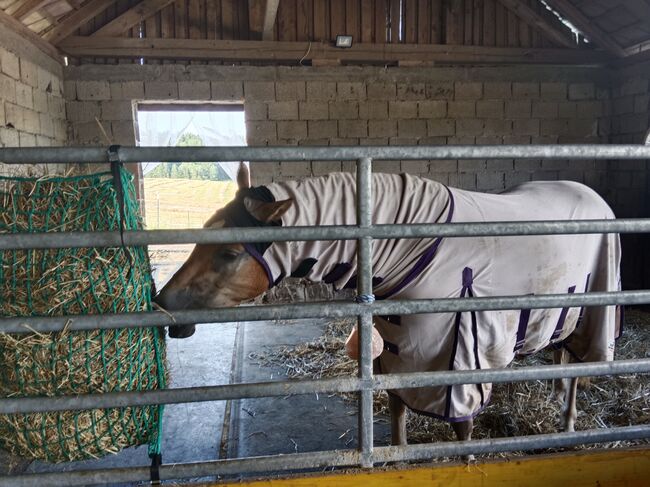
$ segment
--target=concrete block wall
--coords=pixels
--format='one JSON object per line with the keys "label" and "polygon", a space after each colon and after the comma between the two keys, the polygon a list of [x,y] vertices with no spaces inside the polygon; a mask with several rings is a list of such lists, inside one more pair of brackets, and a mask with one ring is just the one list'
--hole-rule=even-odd
{"label": "concrete block wall", "polygon": [[[135,140],[133,103],[137,101],[199,101],[238,102],[244,104],[249,145],[326,145],[507,144],[608,142],[610,124],[608,117],[609,80],[606,71],[585,68],[517,67],[481,68],[398,68],[353,67],[323,68],[188,66],[165,65],[153,66],[117,65],[66,67],[66,94],[71,141],[76,144],[106,144],[106,137],[93,119],[101,120],[106,134],[114,144],[133,144]],[[537,160],[461,161],[377,161],[374,170],[388,172],[406,172],[430,177],[446,184],[481,191],[498,191],[522,181],[536,179],[571,179],[584,182],[602,192],[606,179],[607,164],[593,161],[543,161]],[[298,162],[280,161],[276,163],[252,163],[252,176],[256,184],[354,169],[353,162]]]}
{"label": "concrete block wall", "polygon": [[[45,146],[65,145],[67,141],[67,133],[66,110],[63,89],[63,67],[58,61],[51,58],[0,23],[0,147]],[[35,171],[34,167],[1,168],[2,174],[14,174]],[[37,173],[58,171],[57,166],[41,167],[36,170]]]}
{"label": "concrete block wall", "polygon": [[[612,79],[610,143],[641,144],[650,144],[648,138],[650,134],[650,61],[629,68],[616,71]],[[609,166],[609,180],[607,198],[619,218],[650,218],[650,179],[647,174],[650,169],[650,161],[639,161],[610,161]],[[623,235],[623,283],[626,288],[647,288],[650,284],[650,257],[646,254],[650,241],[650,235]]]}

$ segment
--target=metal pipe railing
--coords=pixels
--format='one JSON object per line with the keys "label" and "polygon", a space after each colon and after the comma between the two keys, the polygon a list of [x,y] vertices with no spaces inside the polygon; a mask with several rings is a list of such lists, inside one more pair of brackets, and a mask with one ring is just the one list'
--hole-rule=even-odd
{"label": "metal pipe railing", "polygon": [[[390,146],[312,147],[301,146],[287,147],[134,147],[122,146],[116,151],[120,162],[173,162],[244,161],[269,162],[282,161],[325,161],[356,160],[369,157],[374,160],[386,160],[501,159],[539,159],[546,158],[569,159],[625,160],[630,159],[650,159],[650,146],[638,145],[607,145],[603,144],[577,145],[512,145],[440,146]],[[50,163],[109,163],[108,154],[106,148],[90,147],[25,147],[21,148],[0,148],[0,161],[9,164]]]}
{"label": "metal pipe railing", "polygon": [[101,329],[130,328],[192,324],[207,324],[240,321],[265,321],[316,318],[338,318],[354,316],[367,312],[377,315],[401,315],[451,312],[575,307],[613,305],[634,305],[650,303],[650,289],[637,291],[606,292],[469,298],[451,298],[412,300],[378,301],[371,304],[363,304],[344,301],[301,303],[290,305],[264,305],[209,309],[184,310],[167,312],[162,311],[92,315],[75,315],[44,317],[0,317],[0,332],[13,333],[39,333]]}
{"label": "metal pipe railing", "polygon": [[[372,252],[373,244],[371,236],[358,239],[357,246],[357,301],[365,308],[358,316],[359,377],[363,386],[359,391],[359,445],[361,466],[368,468],[373,466],[373,396],[371,384],[373,376],[372,353],[372,341],[373,315],[369,305],[374,301],[372,279]],[[357,161],[357,221],[360,228],[372,228],[372,167],[370,158],[362,158]]]}
{"label": "metal pipe railing", "polygon": [[[371,202],[371,159],[519,159],[542,158],[581,159],[650,159],[650,147],[625,145],[574,145],[568,146],[316,147],[265,147],[145,148],[123,147],[116,150],[119,162],[197,162],[213,160],[290,161],[315,160],[357,160],[357,226],[125,232],[123,242],[118,232],[87,232],[0,235],[0,249],[55,248],[160,244],[353,239],[358,240],[358,294],[365,299],[364,303],[316,303],[171,312],[130,313],[96,316],[0,318],[0,332],[21,333],[116,328],[212,322],[358,316],[360,356],[359,377],[252,384],[238,384],[180,389],[122,392],[76,396],[12,398],[0,399],[0,414],[148,405],[329,392],[359,392],[359,448],[354,451],[336,451],[163,466],[160,471],[162,479],[278,470],[357,465],[369,467],[378,462],[410,460],[444,456],[542,448],[650,437],[650,425],[514,438],[395,447],[373,447],[372,424],[372,391],[377,390],[488,382],[499,382],[632,373],[650,373],[650,359],[492,370],[430,372],[373,376],[371,358],[372,315],[383,315],[490,310],[650,303],[650,291],[642,291],[479,298],[368,302],[372,292],[372,239],[535,235],[554,234],[650,232],[649,219],[394,225],[372,225]],[[149,479],[149,468],[129,468],[0,478],[9,485],[29,485],[46,482],[49,486],[141,480]],[[108,151],[102,148],[0,148],[0,161],[11,164],[84,162],[109,163]]]}
{"label": "metal pipe railing", "polygon": [[[376,447],[373,453],[374,463],[418,460],[465,455],[534,450],[542,448],[567,447],[584,444],[594,444],[606,442],[643,439],[650,437],[650,426],[644,425],[565,433],[544,434],[510,438],[503,438],[402,446]],[[161,480],[215,476],[228,476],[271,471],[313,468],[346,467],[358,465],[360,461],[360,453],[355,450],[331,450],[318,452],[289,454],[236,459],[162,465],[159,470]],[[104,483],[116,483],[146,481],[150,479],[150,467],[119,468],[32,474],[10,477],[0,477],[0,484],[6,487],[24,487],[41,486],[58,487]]]}
{"label": "metal pipe railing", "polygon": [[[166,230],[141,230],[124,232],[124,245],[133,246],[171,244],[203,244],[290,241],[339,240],[411,238],[501,236],[518,236],[574,234],[627,233],[650,233],[650,219],[622,219],[616,220],[535,221],[432,224],[380,224],[369,227],[343,226],[299,227],[280,227]],[[100,232],[44,232],[25,234],[0,234],[0,250],[17,249],[48,249],[90,247],[119,247],[123,244],[118,231]]]}
{"label": "metal pipe railing", "polygon": [[621,361],[523,367],[517,368],[430,372],[377,375],[367,380],[357,377],[349,377],[313,380],[298,380],[167,389],[161,390],[112,392],[71,396],[37,397],[16,397],[0,399],[0,414],[28,413],[165,404],[186,403],[267,397],[280,397],[296,395],[353,392],[365,389],[377,391],[390,389],[430,387],[445,385],[510,382],[625,374],[641,374],[650,373],[650,359],[635,359]]}

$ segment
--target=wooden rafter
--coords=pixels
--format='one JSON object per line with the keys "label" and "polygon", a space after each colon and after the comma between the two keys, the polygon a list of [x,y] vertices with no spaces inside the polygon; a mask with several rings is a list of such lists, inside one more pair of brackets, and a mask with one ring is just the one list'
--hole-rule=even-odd
{"label": "wooden rafter", "polygon": [[514,13],[519,17],[530,25],[545,33],[549,38],[558,44],[570,48],[576,48],[578,45],[563,32],[554,25],[546,18],[519,0],[496,0]]}
{"label": "wooden rafter", "polygon": [[47,0],[25,0],[18,5],[17,9],[11,12],[11,16],[18,20],[20,20],[26,17],[35,11],[43,5]]}
{"label": "wooden rafter", "polygon": [[117,0],[92,0],[77,11],[73,12],[65,18],[51,30],[44,34],[43,38],[53,44],[56,45],[64,39],[69,36],[82,25],[90,20],[94,17],[102,12]]}
{"label": "wooden rafter", "polygon": [[61,56],[58,50],[48,42],[44,41],[41,37],[31,30],[18,20],[0,10],[0,23],[17,33],[35,45],[45,53],[57,61],[61,61]]}
{"label": "wooden rafter", "polygon": [[273,40],[273,30],[276,20],[278,9],[279,4],[279,0],[266,0],[265,4],[263,26],[262,36],[263,40]]}
{"label": "wooden rafter", "polygon": [[175,1],[173,0],[144,0],[136,5],[108,23],[92,34],[94,36],[108,37],[121,35],[126,31]]}
{"label": "wooden rafter", "polygon": [[427,63],[435,62],[444,63],[539,63],[586,65],[603,65],[610,60],[610,55],[596,50],[560,49],[503,48],[498,47],[403,44],[355,44],[351,49],[338,49],[327,43],[185,39],[94,37],[71,36],[59,44],[59,48],[68,55],[76,57],[110,57],[160,59],[185,59],[235,61],[287,61],[310,60],[314,62],[330,61],[388,63],[414,62]]}
{"label": "wooden rafter", "polygon": [[588,37],[591,41],[612,54],[620,58],[625,57],[625,53],[621,46],[617,43],[608,35],[600,29],[577,8],[571,4],[568,0],[546,0],[546,3],[563,15]]}

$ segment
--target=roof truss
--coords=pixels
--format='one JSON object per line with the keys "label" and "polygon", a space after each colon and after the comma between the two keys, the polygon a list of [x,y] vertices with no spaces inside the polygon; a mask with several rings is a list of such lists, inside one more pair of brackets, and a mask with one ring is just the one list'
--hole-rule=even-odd
{"label": "roof truss", "polygon": [[547,4],[554,8],[573,23],[579,29],[593,41],[597,45],[619,58],[625,57],[625,53],[622,47],[600,29],[577,8],[567,0],[545,0]]}
{"label": "roof truss", "polygon": [[153,15],[170,4],[175,0],[144,0],[139,3],[93,33],[92,36],[119,36],[145,19]]}

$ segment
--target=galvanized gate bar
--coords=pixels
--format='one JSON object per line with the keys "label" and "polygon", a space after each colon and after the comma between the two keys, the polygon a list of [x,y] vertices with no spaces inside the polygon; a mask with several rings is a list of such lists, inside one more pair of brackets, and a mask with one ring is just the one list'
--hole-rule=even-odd
{"label": "galvanized gate bar", "polygon": [[[563,447],[617,441],[641,439],[650,437],[650,426],[643,425],[581,431],[582,432],[535,435],[521,437],[478,440],[463,442],[446,442],[395,447],[377,447],[374,451],[374,459],[375,463],[428,459],[463,455],[474,453],[485,454],[520,450],[524,451],[542,448]],[[359,463],[359,453],[354,450],[332,450],[328,451],[200,462],[164,465],[160,467],[160,480],[214,476],[224,476],[271,471],[353,466]],[[150,467],[131,467],[126,468],[103,469],[52,473],[30,474],[12,477],[0,477],[0,484],[4,487],[29,487],[45,485],[52,487],[58,487],[104,483],[115,483],[145,481],[150,479]]]}
{"label": "galvanized gate bar", "polygon": [[[351,226],[232,228],[214,229],[154,230],[124,231],[124,243],[128,246],[175,244],[243,243],[252,242],[333,240],[350,240],[368,238],[381,239],[404,238],[500,236],[619,233],[650,233],[650,219],[621,219],[617,220],[580,220],[464,223],[434,224],[381,224],[366,228]],[[119,232],[45,232],[26,234],[0,234],[0,250],[13,249],[47,249],[89,247],[118,247],[122,245]]]}
{"label": "galvanized gate bar", "polygon": [[17,333],[74,331],[98,329],[127,328],[189,324],[209,324],[222,322],[317,318],[321,317],[338,318],[354,316],[367,312],[377,315],[400,315],[468,311],[534,309],[611,305],[629,305],[650,303],[650,290],[602,292],[524,296],[485,297],[457,299],[453,298],[411,300],[377,301],[369,305],[340,301],[302,303],[290,305],[266,305],[210,309],[185,310],[168,312],[161,311],[94,315],[72,315],[56,317],[0,317],[0,332]]}
{"label": "galvanized gate bar", "polygon": [[[547,158],[568,159],[650,159],[650,146],[638,145],[607,145],[603,144],[577,145],[496,145],[456,146],[452,145],[436,146],[393,146],[311,147],[298,146],[290,147],[132,147],[124,146],[119,148],[118,157],[121,162],[174,162],[245,161],[267,162],[284,161],[307,161],[357,160],[361,158],[369,158],[376,160],[428,159],[432,160],[453,159],[533,159]],[[0,148],[0,161],[9,164],[52,163],[109,163],[107,149],[94,147],[24,147],[24,148]]]}
{"label": "galvanized gate bar", "polygon": [[[361,467],[372,468],[373,438],[373,393],[371,380],[373,376],[372,353],[372,340],[373,314],[370,306],[374,300],[372,278],[372,237],[359,238],[357,245],[357,300],[364,309],[358,316],[358,339],[359,357],[358,361],[359,375],[363,385],[359,392],[359,444]],[[357,161],[357,223],[360,228],[372,228],[372,171],[371,158],[362,158]]]}
{"label": "galvanized gate bar", "polygon": [[414,388],[447,385],[545,380],[567,377],[585,377],[609,375],[650,373],[650,358],[620,361],[494,369],[429,372],[376,375],[369,381],[354,377],[312,380],[299,380],[168,389],[161,390],[112,392],[71,396],[7,398],[0,399],[0,414],[28,413],[101,408],[185,403],[252,398],[359,391],[366,388],[378,391],[399,388]]}
{"label": "galvanized gate bar", "polygon": [[[0,399],[0,414],[146,405],[327,392],[359,391],[359,449],[163,466],[160,474],[162,479],[278,470],[358,465],[369,467],[379,462],[559,446],[650,437],[650,425],[587,431],[577,433],[394,447],[373,448],[372,390],[459,384],[650,372],[650,359],[603,363],[577,364],[513,369],[430,372],[372,377],[372,315],[625,304],[650,303],[650,291],[641,291],[535,296],[508,296],[485,298],[415,300],[372,303],[372,238],[410,238],[602,233],[650,232],[650,220],[606,220],[398,225],[372,225],[371,159],[509,159],[546,158],[575,159],[650,159],[650,147],[625,145],[524,146],[292,147],[119,148],[118,154],[120,162],[197,162],[214,160],[295,161],[357,160],[357,226],[199,230],[142,232],[127,232],[122,242],[118,232],[76,233],[53,233],[0,235],[0,249],[51,248],[134,245],[161,243],[201,243],[357,239],[358,303],[335,302],[203,310],[187,310],[168,314],[156,312],[95,316],[0,318],[0,331],[23,333],[104,328],[116,328],[231,321],[357,316],[359,332],[359,377],[145,391],[118,392],[77,396],[13,398]],[[102,148],[0,148],[0,161],[13,164],[37,163],[108,162],[108,152]],[[132,468],[9,477],[0,481],[12,485],[87,483],[148,480],[149,468]]]}

